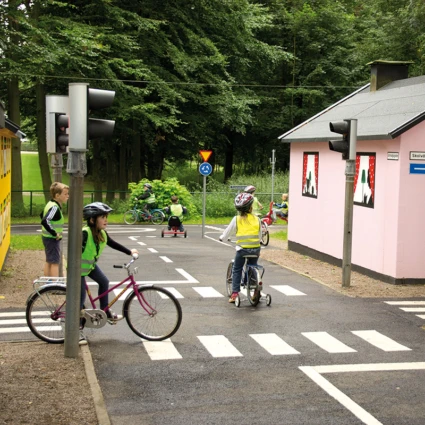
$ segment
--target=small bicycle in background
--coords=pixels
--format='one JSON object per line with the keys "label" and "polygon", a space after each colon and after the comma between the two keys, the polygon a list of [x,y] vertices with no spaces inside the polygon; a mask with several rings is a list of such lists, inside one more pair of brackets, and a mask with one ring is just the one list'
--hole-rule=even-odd
{"label": "small bicycle in background", "polygon": [[[270,306],[272,299],[270,294],[262,295],[263,284],[262,283],[262,278],[264,274],[264,267],[260,265],[251,265],[247,263],[248,259],[257,256],[247,255],[245,257],[244,255],[245,261],[242,272],[241,289],[240,293],[243,293],[252,306],[257,306],[261,299],[265,300],[267,306]],[[232,293],[232,274],[234,259],[228,265],[226,276],[226,291],[228,296],[230,297]],[[242,301],[239,293],[235,300],[236,307],[240,307]]]}
{"label": "small bicycle in background", "polygon": [[[81,317],[85,322],[84,328],[101,328],[107,323],[116,324],[108,320],[106,312],[119,298],[127,293],[123,306],[123,317],[132,331],[141,338],[151,341],[161,341],[174,335],[180,327],[182,319],[182,310],[180,304],[173,294],[164,288],[153,285],[138,285],[134,277],[137,272],[137,266],[133,270],[129,269],[139,255],[134,254],[132,259],[128,264],[112,266],[116,268],[123,268],[127,270],[128,276],[121,282],[112,286],[105,292],[94,299],[86,282],[86,290],[91,308],[84,308],[81,313]],[[34,281],[34,291],[27,300],[26,313],[27,324],[34,335],[45,342],[58,344],[64,342],[66,317],[66,278],[59,278],[43,277]],[[95,302],[121,285],[125,285],[104,310],[96,308]],[[50,282],[51,278],[56,281]]]}
{"label": "small bicycle in background", "polygon": [[144,211],[135,207],[134,208],[124,213],[124,223],[131,225],[137,222],[141,222],[150,221],[154,224],[159,225],[163,223],[165,219],[165,215],[162,210],[157,208],[149,210],[149,212]]}

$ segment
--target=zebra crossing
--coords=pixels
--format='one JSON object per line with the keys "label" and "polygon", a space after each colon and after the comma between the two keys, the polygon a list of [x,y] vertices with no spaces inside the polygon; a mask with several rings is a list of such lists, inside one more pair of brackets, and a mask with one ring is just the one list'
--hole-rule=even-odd
{"label": "zebra crossing", "polygon": [[[396,306],[401,310],[405,312],[414,313],[425,313],[425,301],[411,301],[400,300],[396,301],[384,301],[385,304]],[[425,314],[416,314],[416,316],[422,319],[425,319]]]}
{"label": "zebra crossing", "polygon": [[[195,340],[189,341],[189,346],[200,343],[207,356],[211,358],[228,358],[241,357],[245,355],[240,347],[241,343],[245,347],[249,347],[252,342],[261,347],[270,356],[289,356],[307,354],[315,347],[326,353],[333,354],[343,354],[356,353],[360,350],[357,343],[355,348],[346,344],[340,339],[347,339],[345,333],[338,338],[327,331],[317,331],[313,332],[300,332],[296,340],[301,342],[289,344],[282,336],[275,333],[252,333],[241,337],[246,340],[242,342],[239,334],[236,341],[232,341],[232,337],[227,335],[194,335]],[[375,330],[355,330],[346,332],[358,338],[367,344],[367,349],[371,347],[384,352],[391,352],[412,351],[412,349]],[[183,355],[179,351],[180,342],[176,344],[170,339],[163,341],[148,341],[141,339],[142,344],[150,360],[154,361],[161,360],[172,360],[183,359]],[[0,312],[0,334],[23,334],[27,337],[34,337],[26,325],[25,312]],[[44,316],[48,316],[48,312],[39,312],[41,322]],[[248,354],[252,352],[252,348],[246,348]],[[312,343],[306,345],[306,340]],[[295,337],[291,334],[292,342]],[[187,354],[187,344],[185,350]]]}
{"label": "zebra crossing", "polygon": [[[238,346],[241,342],[239,337],[235,345],[227,335],[204,335],[196,337],[210,357],[215,358],[224,358],[245,357]],[[272,356],[288,356],[306,354],[288,343],[276,333],[263,333],[259,334],[249,334],[247,338],[259,345],[265,352]],[[321,331],[319,332],[302,332],[301,336],[306,338],[317,347],[330,354],[337,354],[356,353],[359,351],[350,347],[327,332]],[[383,334],[375,330],[358,330],[349,332],[375,348],[385,352],[408,351],[412,351],[410,348],[397,342]],[[161,360],[170,360],[183,359],[182,354],[178,351],[178,347],[170,339],[163,341],[149,341],[141,340],[147,354],[152,361]],[[249,348],[248,353],[253,351]]]}

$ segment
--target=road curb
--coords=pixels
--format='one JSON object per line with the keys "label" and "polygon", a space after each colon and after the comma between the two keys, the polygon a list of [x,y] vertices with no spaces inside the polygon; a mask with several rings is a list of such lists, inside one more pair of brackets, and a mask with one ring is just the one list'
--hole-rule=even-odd
{"label": "road curb", "polygon": [[91,354],[88,345],[84,346],[80,346],[81,350],[85,368],[86,377],[90,387],[95,407],[96,414],[98,421],[98,425],[111,425],[108,413],[106,407],[101,389],[97,379]]}

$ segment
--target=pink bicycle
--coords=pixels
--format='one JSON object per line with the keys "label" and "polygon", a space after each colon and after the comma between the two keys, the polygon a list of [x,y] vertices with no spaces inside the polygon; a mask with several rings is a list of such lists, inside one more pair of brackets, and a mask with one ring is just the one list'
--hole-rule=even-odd
{"label": "pink bicycle", "polygon": [[[86,283],[86,289],[91,308],[82,310],[81,317],[85,319],[85,328],[101,328],[107,323],[113,324],[117,323],[108,320],[106,312],[124,293],[129,292],[125,299],[123,306],[123,316],[131,330],[141,338],[152,341],[160,341],[168,338],[175,334],[181,325],[182,317],[182,310],[180,304],[173,294],[164,288],[151,285],[142,286],[137,283],[133,275],[137,273],[137,267],[131,270],[131,266],[139,256],[135,255],[128,264],[112,266],[116,268],[123,268],[127,270],[127,278],[111,287],[94,299]],[[26,314],[27,324],[34,335],[40,339],[49,343],[63,343],[65,334],[66,308],[66,283],[65,278],[55,278],[54,282],[48,282],[49,277],[43,277],[34,281],[35,290],[27,299]],[[121,285],[125,285],[104,310],[97,309],[95,302]]]}

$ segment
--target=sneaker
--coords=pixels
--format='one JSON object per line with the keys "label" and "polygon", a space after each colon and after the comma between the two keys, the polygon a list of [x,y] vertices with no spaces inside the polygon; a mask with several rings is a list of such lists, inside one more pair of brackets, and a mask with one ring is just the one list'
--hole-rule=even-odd
{"label": "sneaker", "polygon": [[231,296],[230,297],[228,302],[231,303],[235,303],[235,301],[238,296],[238,292],[233,292]]}
{"label": "sneaker", "polygon": [[115,322],[120,320],[124,318],[123,317],[122,315],[119,315],[114,312],[110,310],[108,310],[106,314],[107,316],[108,321],[110,321]]}
{"label": "sneaker", "polygon": [[86,338],[82,331],[80,331],[79,344],[80,346],[87,345],[88,343]]}

